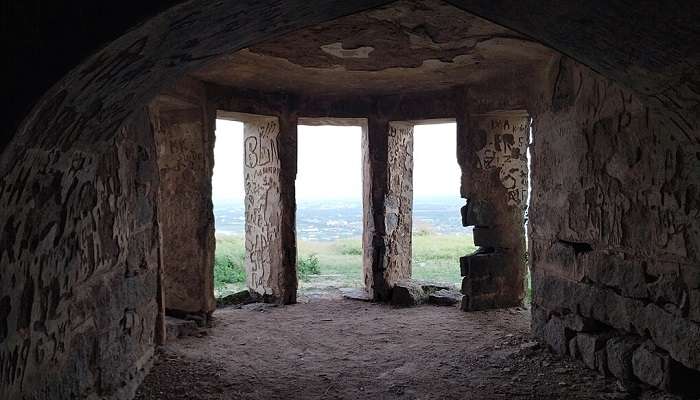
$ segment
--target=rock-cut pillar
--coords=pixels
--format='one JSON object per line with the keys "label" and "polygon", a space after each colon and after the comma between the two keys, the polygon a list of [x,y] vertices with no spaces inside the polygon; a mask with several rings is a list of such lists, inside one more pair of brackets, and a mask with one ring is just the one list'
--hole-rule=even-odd
{"label": "rock-cut pillar", "polygon": [[279,117],[255,116],[247,116],[244,120],[245,224],[245,266],[248,286],[252,295],[264,301],[287,304],[295,302],[297,289],[294,190],[294,182],[296,167],[296,123],[283,116],[281,125]]}
{"label": "rock-cut pillar", "polygon": [[526,155],[529,129],[529,117],[524,112],[499,112],[458,119],[458,157],[462,171],[461,193],[468,203],[462,209],[463,226],[473,226],[474,242],[478,250],[459,259],[463,278],[462,289],[463,294],[462,309],[466,311],[514,306],[520,305],[525,295],[526,256],[524,224],[524,212],[527,204],[528,170]]}
{"label": "rock-cut pillar", "polygon": [[390,301],[392,287],[400,280],[411,278],[412,195],[413,148],[413,125],[405,122],[390,122],[385,120],[370,118],[367,126],[363,133],[362,147],[363,151],[363,197],[364,219],[363,242],[363,270],[365,286],[371,298],[378,301]]}

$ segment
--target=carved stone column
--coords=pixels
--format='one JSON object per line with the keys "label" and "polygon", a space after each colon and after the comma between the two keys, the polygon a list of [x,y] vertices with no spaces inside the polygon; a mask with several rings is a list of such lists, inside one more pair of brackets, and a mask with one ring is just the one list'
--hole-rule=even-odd
{"label": "carved stone column", "polygon": [[160,179],[158,213],[161,247],[161,279],[165,313],[181,317],[188,314],[208,316],[216,307],[213,284],[213,268],[215,243],[213,212],[211,198],[211,181],[213,170],[214,113],[210,111],[198,86],[192,85],[157,99],[150,108],[151,117],[158,154],[158,162]]}
{"label": "carved stone column", "polygon": [[466,311],[520,305],[525,295],[526,254],[525,249],[524,215],[527,199],[527,167],[526,152],[529,128],[529,117],[524,112],[500,112],[492,114],[458,118],[458,157],[462,171],[462,196],[468,200],[462,211],[463,226],[474,226],[474,243],[479,247],[477,251],[461,258],[460,263],[463,278],[462,291],[464,295],[462,309]]}
{"label": "carved stone column", "polygon": [[285,120],[283,125],[286,132],[280,130],[280,118],[274,117],[247,115],[244,121],[245,219],[246,223],[245,238],[247,284],[252,294],[267,302],[276,302],[287,304],[295,302],[297,289],[294,191],[294,182],[296,167],[296,123]]}
{"label": "carved stone column", "polygon": [[412,193],[413,147],[413,124],[401,122],[391,122],[377,118],[369,118],[367,128],[363,132],[363,181],[364,215],[363,245],[364,251],[363,266],[365,285],[371,298],[378,301],[386,301],[390,299],[392,286],[399,280],[410,278],[411,274]]}

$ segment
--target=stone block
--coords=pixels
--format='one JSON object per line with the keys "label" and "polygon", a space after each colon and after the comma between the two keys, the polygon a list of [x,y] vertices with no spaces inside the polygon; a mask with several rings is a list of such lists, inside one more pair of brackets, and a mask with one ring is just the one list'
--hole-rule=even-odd
{"label": "stone block", "polygon": [[461,208],[462,222],[463,226],[479,226],[486,227],[495,222],[495,213],[492,206],[486,201],[477,201],[469,199],[465,206]]}
{"label": "stone block", "polygon": [[572,313],[570,314],[566,314],[561,317],[565,324],[567,328],[577,332],[594,332],[602,330],[602,324],[594,319],[584,317],[578,314]]}
{"label": "stone block", "polygon": [[636,337],[625,336],[621,337],[615,337],[608,340],[606,344],[607,362],[607,367],[610,373],[621,381],[626,382],[630,380],[634,377],[632,366],[632,354],[640,345],[641,339]]}
{"label": "stone block", "polygon": [[564,355],[568,354],[569,340],[573,337],[573,332],[567,330],[562,320],[556,316],[552,316],[545,326],[543,331],[544,337],[543,337],[548,346],[557,354]]}
{"label": "stone block", "polygon": [[537,338],[543,339],[546,325],[548,321],[549,313],[546,309],[538,305],[533,303],[531,307],[531,330],[534,336]]}
{"label": "stone block", "polygon": [[340,288],[339,290],[344,298],[352,300],[365,301],[369,301],[371,300],[366,290],[358,288]]}
{"label": "stone block", "polygon": [[604,334],[578,333],[576,336],[576,343],[581,359],[587,367],[605,374],[607,369],[605,345],[609,337],[608,335]]}
{"label": "stone block", "polygon": [[688,292],[689,309],[688,316],[691,320],[696,322],[700,322],[700,289],[693,289]]}
{"label": "stone block", "polygon": [[473,227],[473,241],[476,246],[497,247],[501,247],[500,245],[503,241],[499,231],[491,228],[483,227]]}
{"label": "stone block", "polygon": [[247,289],[242,291],[238,292],[225,296],[221,298],[217,299],[217,306],[231,306],[247,304],[255,302],[255,300]]}
{"label": "stone block", "polygon": [[393,288],[391,294],[391,304],[400,307],[406,307],[415,306],[426,302],[427,296],[419,283],[409,280],[403,280],[396,283]]}
{"label": "stone block", "polygon": [[450,283],[440,282],[435,282],[415,280],[413,281],[420,285],[424,292],[428,294],[436,292],[440,290],[455,290],[455,285]]}
{"label": "stone block", "polygon": [[198,332],[198,327],[196,322],[192,320],[187,320],[166,316],[165,319],[167,340],[170,341],[183,337],[192,335]]}
{"label": "stone block", "polygon": [[576,359],[580,359],[581,357],[580,350],[579,352],[577,337],[575,336],[569,340],[569,354],[572,358]]}
{"label": "stone block", "polygon": [[455,290],[448,290],[442,289],[428,295],[428,303],[432,304],[444,306],[450,306],[456,304],[462,300],[463,295],[459,292]]}
{"label": "stone block", "polygon": [[668,390],[670,387],[671,376],[670,378],[671,357],[666,353],[655,351],[654,344],[646,343],[634,350],[632,357],[632,370],[635,376],[641,381],[652,386],[663,389]]}

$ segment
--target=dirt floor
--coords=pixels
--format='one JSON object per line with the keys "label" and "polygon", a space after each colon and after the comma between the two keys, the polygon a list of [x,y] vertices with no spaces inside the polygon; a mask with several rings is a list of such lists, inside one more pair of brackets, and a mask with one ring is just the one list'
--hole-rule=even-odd
{"label": "dirt floor", "polygon": [[269,307],[259,304],[216,310],[214,326],[205,333],[173,341],[162,348],[153,368],[137,395],[137,399],[676,399],[653,390],[635,394],[623,391],[615,380],[601,377],[578,362],[555,357],[535,343],[529,334],[529,310],[518,309],[465,313],[454,307],[424,306],[399,310],[386,305],[347,300],[311,299],[308,303],[282,307]]}

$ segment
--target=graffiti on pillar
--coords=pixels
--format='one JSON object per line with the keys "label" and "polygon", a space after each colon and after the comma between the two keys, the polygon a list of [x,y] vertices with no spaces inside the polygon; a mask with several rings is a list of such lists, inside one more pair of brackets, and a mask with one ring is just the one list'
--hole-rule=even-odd
{"label": "graffiti on pillar", "polygon": [[271,295],[275,292],[269,283],[275,280],[272,276],[272,269],[275,262],[274,244],[279,240],[281,212],[280,207],[280,163],[278,147],[279,124],[277,118],[271,117],[260,117],[245,121],[244,130],[245,217],[246,221],[245,232],[245,241],[246,259],[245,263],[248,287],[261,295]]}
{"label": "graffiti on pillar", "polygon": [[388,157],[387,161],[389,185],[387,195],[385,199],[385,223],[387,247],[387,253],[386,280],[391,284],[401,279],[410,278],[411,274],[411,238],[413,186],[412,182],[413,168],[413,125],[408,123],[392,122],[389,127],[388,138]]}
{"label": "graffiti on pillar", "polygon": [[507,190],[508,194],[508,204],[514,206],[525,207],[527,202],[528,178],[528,170],[526,154],[528,142],[529,122],[529,116],[501,116],[496,115],[478,118],[478,127],[486,133],[486,145],[477,152],[478,162],[478,169],[498,169],[500,181]]}

